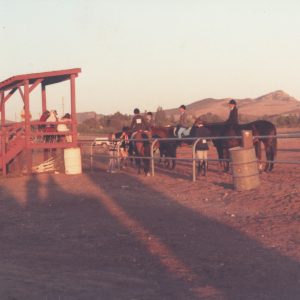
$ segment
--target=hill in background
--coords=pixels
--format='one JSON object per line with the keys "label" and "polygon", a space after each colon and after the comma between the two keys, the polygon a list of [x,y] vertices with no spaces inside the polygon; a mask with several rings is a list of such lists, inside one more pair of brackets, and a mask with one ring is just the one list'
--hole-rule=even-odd
{"label": "hill in background", "polygon": [[[253,120],[268,116],[272,118],[280,116],[296,115],[300,116],[300,101],[289,95],[283,91],[279,90],[256,98],[235,99],[237,102],[239,110],[239,114],[242,120],[250,121]],[[224,120],[228,117],[228,103],[231,98],[218,99],[208,98],[207,99],[199,100],[189,104],[187,104],[187,110],[192,117],[195,117],[207,114],[212,114],[217,116]],[[94,112],[83,112],[77,114],[78,122],[81,123],[89,119],[100,120],[106,116]],[[172,109],[165,109],[163,110],[167,118],[175,120],[179,119],[179,112],[177,107]]]}
{"label": "hill in background", "polygon": [[[294,114],[300,114],[300,101],[292,97],[283,91],[279,90],[259,97],[254,99],[249,98],[241,99],[236,99],[240,114],[249,119],[256,119],[263,116],[274,116]],[[206,114],[210,112],[217,115],[223,119],[227,118],[228,114],[228,103],[231,98],[218,99],[208,98],[207,99],[199,100],[187,105],[187,110],[194,116],[198,116]],[[172,115],[176,117],[175,118],[179,116],[178,108],[164,110],[168,117]]]}

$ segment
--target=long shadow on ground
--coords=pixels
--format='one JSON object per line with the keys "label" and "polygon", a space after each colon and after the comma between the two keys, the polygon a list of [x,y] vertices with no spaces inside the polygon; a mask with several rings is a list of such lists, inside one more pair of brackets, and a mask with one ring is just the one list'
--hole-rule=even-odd
{"label": "long shadow on ground", "polygon": [[[0,186],[0,256],[0,299],[7,299],[86,299],[268,299],[298,299],[300,292],[300,265],[297,261],[282,255],[276,250],[269,249],[238,231],[226,225],[198,213],[181,205],[174,199],[140,181],[137,177],[126,174],[107,175],[103,171],[80,176],[68,177],[64,175],[29,177],[26,183],[26,202],[22,203],[6,189],[3,180]],[[72,190],[78,190],[79,185],[81,194]]]}
{"label": "long shadow on ground", "polygon": [[[202,215],[179,204],[173,199],[143,183],[134,176],[128,176],[117,173],[112,184],[110,178],[99,172],[99,176],[90,176],[91,180],[113,198],[116,204],[122,208],[129,216],[138,222],[167,246],[193,273],[197,275],[197,279],[190,281],[190,289],[205,288],[206,286],[215,288],[219,293],[214,296],[213,292],[210,299],[298,299],[300,291],[300,263],[284,256],[274,249],[267,249],[261,244],[238,231],[226,225]],[[127,187],[133,187],[133,192],[120,192],[120,182],[124,183],[125,177]],[[143,186],[135,191],[140,194],[134,194],[136,185]]]}
{"label": "long shadow on ground", "polygon": [[27,194],[22,201],[14,196],[2,185],[0,191],[1,196],[0,207],[1,226],[0,231],[0,299],[140,299],[197,299],[191,291],[186,283],[179,284],[157,261],[129,230],[119,223],[114,217],[110,215],[102,204],[101,197],[92,195],[86,190],[87,186],[82,185],[82,194],[73,194],[72,186],[81,184],[82,176],[68,177],[66,186],[62,186],[59,182],[59,177],[47,176],[29,177],[26,186]]}

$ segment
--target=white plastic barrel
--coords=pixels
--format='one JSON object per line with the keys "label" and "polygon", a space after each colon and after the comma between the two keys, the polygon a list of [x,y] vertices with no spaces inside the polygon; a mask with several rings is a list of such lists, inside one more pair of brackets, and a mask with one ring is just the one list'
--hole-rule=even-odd
{"label": "white plastic barrel", "polygon": [[65,172],[66,174],[71,175],[81,174],[82,172],[81,153],[81,152],[80,148],[76,147],[78,148],[68,148],[64,149],[64,156]]}

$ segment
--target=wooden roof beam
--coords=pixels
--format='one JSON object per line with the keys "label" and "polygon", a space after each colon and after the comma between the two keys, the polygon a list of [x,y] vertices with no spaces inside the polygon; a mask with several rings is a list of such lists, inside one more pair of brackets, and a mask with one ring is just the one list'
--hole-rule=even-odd
{"label": "wooden roof beam", "polygon": [[44,79],[40,78],[41,79],[38,79],[31,85],[29,89],[29,93],[33,91],[39,84],[43,82]]}
{"label": "wooden roof beam", "polygon": [[18,88],[19,87],[15,87],[11,89],[7,95],[3,98],[5,103],[14,93]]}

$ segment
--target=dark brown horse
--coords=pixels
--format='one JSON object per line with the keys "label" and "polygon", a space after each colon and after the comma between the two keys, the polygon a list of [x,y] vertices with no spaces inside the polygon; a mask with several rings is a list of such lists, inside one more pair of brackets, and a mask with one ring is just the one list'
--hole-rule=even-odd
{"label": "dark brown horse", "polygon": [[[253,122],[239,125],[238,132],[240,134],[242,130],[252,130],[254,138],[253,142],[255,147],[257,157],[260,161],[262,160],[261,145],[264,145],[265,154],[267,162],[265,166],[264,171],[269,172],[273,170],[274,166],[274,161],[276,157],[277,151],[277,132],[276,128],[274,124],[268,121],[264,120],[258,120]],[[260,162],[260,168],[262,168],[262,164]]]}
{"label": "dark brown horse", "polygon": [[[241,124],[234,126],[227,125],[226,123],[208,123],[204,125],[210,130],[212,137],[228,137],[241,136],[241,130],[252,130],[254,138],[253,142],[258,160],[261,161],[262,159],[262,143],[264,147],[267,162],[266,162],[264,170],[268,172],[272,171],[274,167],[274,161],[277,151],[277,147],[276,128],[274,124],[268,121],[264,120],[259,120],[245,124]],[[219,159],[229,159],[229,149],[233,147],[241,145],[241,139],[231,138],[227,139],[214,139],[213,143],[217,150]],[[229,165],[227,161],[223,165],[225,170],[229,170]],[[194,131],[192,127],[191,133],[192,137]],[[260,171],[262,168],[262,164],[260,161]],[[195,123],[198,121],[196,119]]]}
{"label": "dark brown horse", "polygon": [[133,147],[134,156],[136,156],[135,160],[137,168],[138,168],[138,174],[142,173],[141,172],[142,165],[143,163],[143,168],[145,175],[150,176],[150,163],[151,147],[151,143],[150,143],[148,134],[142,131],[138,131],[133,134],[131,138],[133,139],[132,143]]}
{"label": "dark brown horse", "polygon": [[[158,141],[158,147],[160,151],[160,156],[162,160],[164,156],[166,158],[167,158],[166,162],[166,166],[172,168],[170,169],[174,169],[176,165],[176,156],[177,148],[178,144],[177,141],[165,141],[161,140],[163,141]],[[174,138],[174,127],[152,127],[152,137],[155,138],[163,138],[161,139],[170,138]]]}

